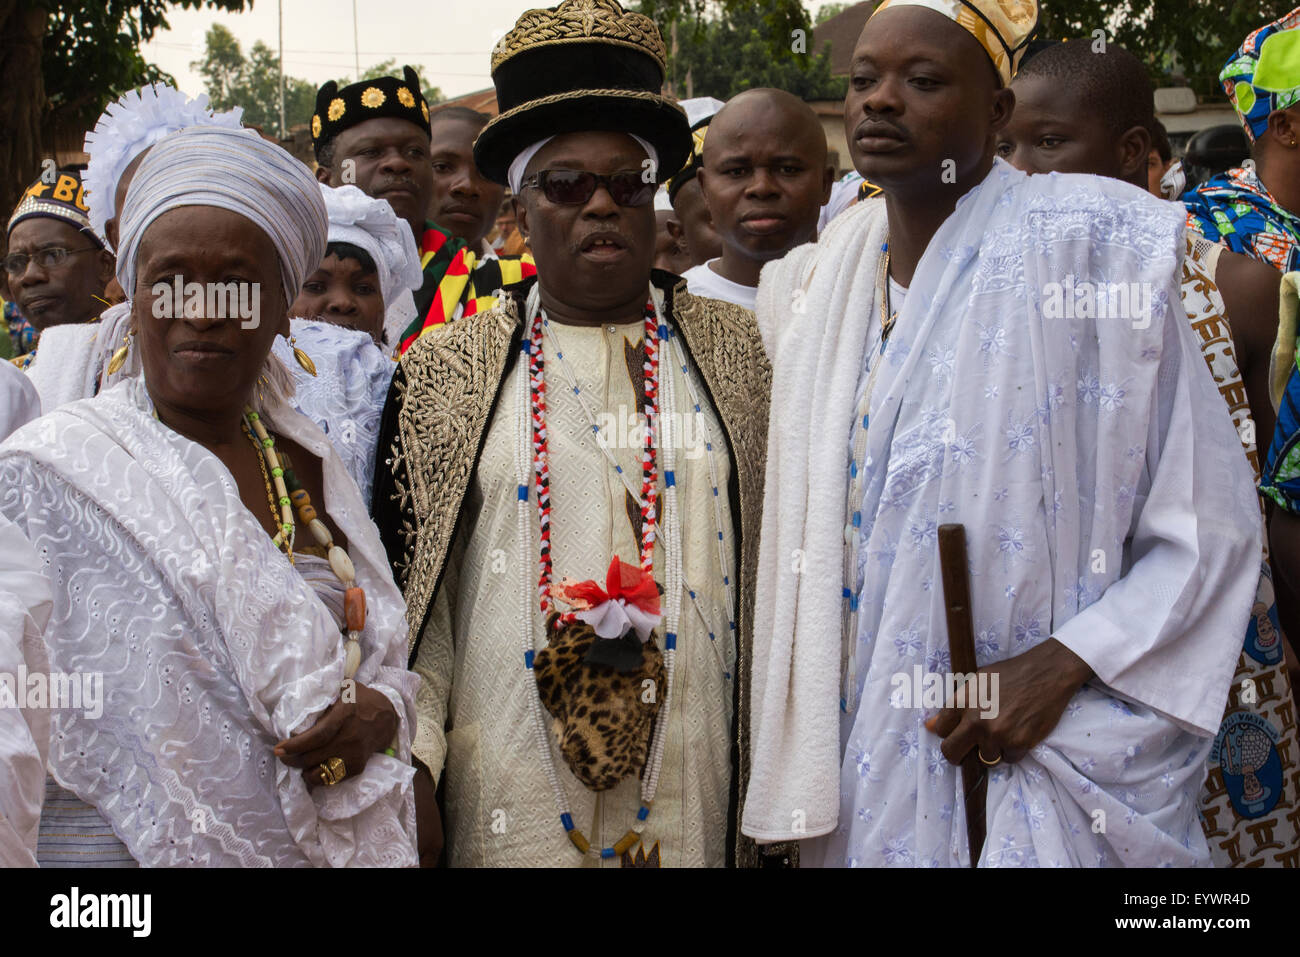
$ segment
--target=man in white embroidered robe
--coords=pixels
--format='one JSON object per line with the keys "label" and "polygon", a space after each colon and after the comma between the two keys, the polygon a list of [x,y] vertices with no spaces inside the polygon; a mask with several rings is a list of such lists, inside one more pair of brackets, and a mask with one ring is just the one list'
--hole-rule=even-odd
{"label": "man in white embroidered robe", "polygon": [[[1196,800],[1256,585],[1259,536],[1251,481],[1230,420],[1177,308],[1182,231],[1176,214],[1126,186],[1081,176],[1026,177],[992,157],[990,135],[1010,116],[1013,57],[1034,26],[983,0],[954,0],[951,7],[988,14],[1005,44],[924,2],[892,0],[869,21],[855,51],[845,118],[856,166],[886,194],[839,218],[815,247],[804,247],[763,272],[757,312],[775,370],[755,627],[752,766],[742,831],[763,841],[803,837],[802,861],[833,866],[967,866],[970,859],[958,761],[977,747],[989,774],[982,866],[1205,865],[1210,856],[1196,816]],[[937,528],[952,522],[967,528],[977,664],[999,677],[993,707],[930,709],[903,696],[897,675],[952,672],[936,543]],[[1117,316],[1115,298],[1093,296],[1105,283],[1126,283],[1130,308]],[[876,276],[888,242],[889,299]],[[840,650],[837,637],[856,609],[856,628]],[[853,549],[848,578],[841,573],[846,537]],[[854,462],[844,451],[867,427]]]}

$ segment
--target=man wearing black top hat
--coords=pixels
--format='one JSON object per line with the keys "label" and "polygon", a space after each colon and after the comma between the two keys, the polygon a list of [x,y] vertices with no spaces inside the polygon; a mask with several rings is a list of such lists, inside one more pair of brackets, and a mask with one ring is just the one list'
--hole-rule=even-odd
{"label": "man wearing black top hat", "polygon": [[496,307],[442,327],[412,345],[399,364],[384,416],[373,510],[407,601],[412,666],[423,676],[415,747],[422,836],[439,825],[430,797],[436,778],[444,784],[447,861],[453,866],[715,866],[794,862],[786,847],[766,855],[736,831],[747,765],[752,593],[764,467],[770,369],[751,313],[729,304],[689,295],[682,279],[654,269],[656,186],[685,162],[692,142],[684,113],[660,94],[666,52],[653,22],[608,0],[567,0],[554,9],[528,11],[494,51],[492,72],[502,113],[478,136],[474,158],[486,177],[511,186],[539,275],[506,287]]}
{"label": "man wearing black top hat", "polygon": [[[476,290],[490,292],[502,284],[531,274],[531,266],[517,262],[480,262],[464,241],[425,218],[435,191],[430,149],[430,113],[414,69],[405,65],[402,79],[384,76],[341,87],[331,80],[319,89],[311,125],[318,180],[335,187],[351,183],[373,197],[386,200],[409,225],[421,255],[424,283],[414,295],[415,315],[403,329],[386,324],[390,346],[405,348],[425,326],[438,324],[463,312],[490,307],[490,302],[475,299]],[[441,285],[450,272],[453,277],[446,286]]]}

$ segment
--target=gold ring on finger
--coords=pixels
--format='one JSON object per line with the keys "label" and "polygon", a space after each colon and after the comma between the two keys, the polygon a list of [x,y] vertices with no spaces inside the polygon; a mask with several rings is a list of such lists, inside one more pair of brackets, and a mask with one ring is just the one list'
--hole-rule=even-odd
{"label": "gold ring on finger", "polygon": [[344,779],[347,773],[344,761],[338,757],[332,757],[326,763],[332,777],[331,786],[338,783]]}

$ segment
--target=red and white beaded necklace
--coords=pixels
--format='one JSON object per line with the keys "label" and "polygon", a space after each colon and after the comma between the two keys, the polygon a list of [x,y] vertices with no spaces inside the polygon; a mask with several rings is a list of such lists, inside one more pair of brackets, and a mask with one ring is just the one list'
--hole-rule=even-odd
{"label": "red and white beaded necklace", "polygon": [[[534,608],[546,616],[550,613],[552,576],[549,452],[546,419],[547,410],[543,352],[543,333],[546,317],[540,306],[540,290],[535,284],[527,299],[526,315],[531,317],[520,349],[528,360],[527,374],[519,376],[518,414],[519,420],[516,449],[517,523],[520,554],[523,641],[535,735],[545,771],[554,793],[562,824],[572,842],[584,855],[590,850],[586,837],[575,827],[552,755],[544,712],[533,668],[535,653]],[[664,531],[665,665],[667,684],[663,705],[656,719],[649,762],[642,779],[641,802],[636,824],[615,845],[598,850],[602,858],[616,857],[638,839],[657,790],[674,687],[677,630],[679,625],[682,587],[681,536],[674,469],[675,457],[672,436],[661,436],[661,429],[671,429],[671,416],[660,416],[661,394],[659,359],[663,321],[653,292],[645,310],[645,413],[647,420],[642,460],[640,567],[653,574],[654,547],[661,527]],[[540,534],[536,605],[528,596],[532,587],[528,570],[532,565],[531,511],[528,500],[530,483],[535,493]],[[661,521],[658,498],[659,452],[663,452],[666,484]],[[674,409],[672,375],[664,377],[662,401]],[[571,611],[561,616],[561,623],[576,619]]]}
{"label": "red and white beaded necklace", "polygon": [[[548,437],[546,427],[546,390],[543,354],[543,313],[539,309],[530,326],[526,340],[528,344],[533,471],[540,531],[540,571],[538,584],[541,614],[545,617],[551,610],[550,592],[552,581],[550,482]],[[645,343],[644,382],[646,404],[643,411],[647,418],[642,455],[642,484],[639,498],[641,518],[640,568],[652,573],[657,524],[658,469],[656,444],[658,415],[658,319],[652,302],[646,305],[644,323]],[[570,613],[561,617],[565,623],[575,620]]]}

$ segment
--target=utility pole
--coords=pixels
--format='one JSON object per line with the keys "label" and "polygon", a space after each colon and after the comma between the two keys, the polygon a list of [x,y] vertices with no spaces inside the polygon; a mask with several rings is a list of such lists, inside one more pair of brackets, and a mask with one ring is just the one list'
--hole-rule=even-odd
{"label": "utility pole", "polygon": [[360,82],[359,51],[359,40],[357,26],[356,0],[352,0],[352,7],[354,30],[355,81]]}
{"label": "utility pole", "polygon": [[287,134],[285,111],[285,95],[283,29],[283,0],[277,0],[279,25],[279,52],[278,56],[279,66],[279,138],[284,139]]}
{"label": "utility pole", "polygon": [[671,73],[668,83],[669,88],[667,92],[671,96],[676,97],[677,94],[675,81],[678,49],[677,21],[675,15],[670,27],[671,49],[670,53],[672,66]]}

